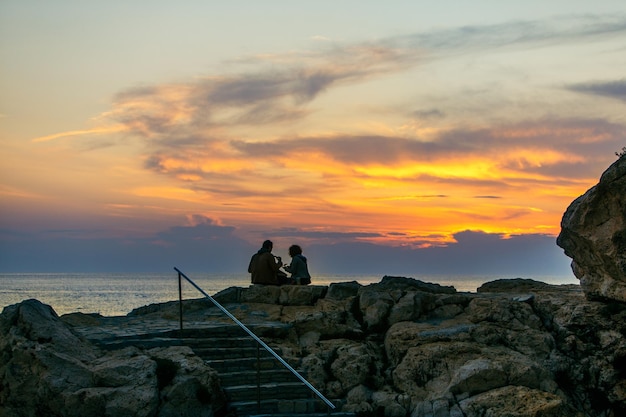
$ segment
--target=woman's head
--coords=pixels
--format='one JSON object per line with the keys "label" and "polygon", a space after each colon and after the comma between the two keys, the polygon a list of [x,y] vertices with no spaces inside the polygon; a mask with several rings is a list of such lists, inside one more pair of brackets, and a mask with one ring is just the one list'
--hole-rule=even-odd
{"label": "woman's head", "polygon": [[292,257],[296,255],[302,254],[302,250],[300,246],[298,245],[293,245],[289,247],[289,255]]}

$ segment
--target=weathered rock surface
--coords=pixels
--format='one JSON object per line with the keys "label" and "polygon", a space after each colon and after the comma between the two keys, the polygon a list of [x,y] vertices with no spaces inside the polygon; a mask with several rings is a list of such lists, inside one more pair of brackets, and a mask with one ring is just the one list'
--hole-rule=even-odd
{"label": "weathered rock surface", "polygon": [[47,416],[139,416],[195,416],[212,417],[225,403],[216,372],[210,368],[187,347],[181,347],[143,351],[133,347],[113,352],[104,352],[77,336],[67,324],[60,320],[52,309],[36,300],[29,300],[5,308],[0,316],[0,417]]}
{"label": "weathered rock surface", "polygon": [[603,173],[598,184],[571,203],[564,214],[561,223],[562,230],[557,240],[557,244],[564,249],[566,255],[572,258],[572,269],[588,297],[615,300],[626,302],[626,156],[622,156]]}
{"label": "weathered rock surface", "polygon": [[[306,372],[307,379],[327,397],[344,399],[343,411],[352,411],[361,416],[411,417],[556,416],[584,417],[591,416],[616,417],[626,414],[626,304],[587,299],[579,286],[554,286],[527,279],[500,280],[484,284],[477,293],[459,293],[453,289],[408,278],[384,277],[379,284],[337,283],[329,286],[229,288],[213,297],[245,324],[258,326],[266,343],[279,348],[289,362]],[[97,327],[104,318],[76,313],[59,318],[50,308],[34,300],[5,308],[0,318],[0,416],[76,416],[81,415],[132,416],[217,415],[224,403],[215,373],[185,347],[143,350],[133,347],[106,354],[76,335],[77,327]],[[124,320],[171,320],[176,329],[178,304],[174,302],[147,306],[132,312]],[[219,309],[205,299],[184,301],[184,320],[211,323],[221,319]]]}
{"label": "weathered rock surface", "polygon": [[[287,334],[283,327],[280,334],[267,333],[264,338],[288,354],[288,359],[306,371],[308,379],[328,397],[345,399],[344,411],[352,411],[364,416],[465,416],[618,416],[626,413],[626,305],[613,302],[606,303],[587,299],[579,286],[555,286],[527,279],[500,280],[484,284],[477,293],[458,293],[453,289],[406,278],[384,277],[380,283],[366,286],[350,283],[331,284],[320,299],[300,293],[298,299],[312,301],[297,305],[281,296],[282,288],[270,299],[280,304],[266,304],[259,297],[242,309],[247,290],[258,295],[258,289],[238,289],[239,301],[226,297],[232,290],[214,296],[243,321],[253,323],[264,317],[290,324]],[[319,290],[312,287],[290,287],[290,291],[319,294]]]}

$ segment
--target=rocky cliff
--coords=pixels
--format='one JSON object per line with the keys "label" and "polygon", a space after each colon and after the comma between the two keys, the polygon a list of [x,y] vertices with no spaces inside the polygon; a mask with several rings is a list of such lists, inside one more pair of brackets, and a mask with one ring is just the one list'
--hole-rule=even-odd
{"label": "rocky cliff", "polygon": [[571,203],[563,216],[561,224],[562,231],[557,239],[557,244],[564,249],[566,255],[572,258],[572,269],[588,297],[626,302],[626,155],[623,155],[603,173],[598,184]]}
{"label": "rocky cliff", "polygon": [[[399,277],[384,277],[379,284],[361,286],[355,283],[332,284],[323,296],[317,295],[314,288],[252,288],[237,292],[239,301],[247,303],[245,317],[266,317],[293,325],[290,335],[269,339],[297,358],[317,386],[330,396],[347,398],[344,409],[374,416],[617,416],[626,414],[626,305],[588,301],[578,286],[553,286],[530,280],[506,280],[489,283],[481,287],[478,294],[458,293],[454,289]],[[298,299],[304,301],[309,290],[308,305],[289,305],[289,294],[299,292]],[[232,291],[216,296],[228,304]],[[266,302],[280,308],[269,310],[264,308]]]}
{"label": "rocky cliff", "polygon": [[49,307],[36,300],[29,300],[5,308],[0,316],[0,417],[47,416],[87,417],[92,416],[160,416],[164,417],[185,416],[213,417],[225,404],[217,374],[186,347],[158,348],[143,350],[131,347],[113,352],[102,351],[82,338]]}

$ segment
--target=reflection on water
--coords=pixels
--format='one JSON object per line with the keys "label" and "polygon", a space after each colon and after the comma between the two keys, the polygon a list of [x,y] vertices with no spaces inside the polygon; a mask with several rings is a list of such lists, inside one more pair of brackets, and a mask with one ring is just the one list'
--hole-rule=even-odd
{"label": "reflection on water", "polygon": [[[52,306],[59,315],[73,312],[98,313],[107,316],[125,315],[134,309],[149,304],[178,300],[178,281],[176,273],[164,274],[124,274],[102,273],[78,274],[57,273],[51,274],[40,273],[36,274],[13,273],[0,275],[0,308],[33,298]],[[187,274],[191,279],[206,292],[212,295],[226,288],[234,286],[246,287],[251,284],[249,276],[240,274]],[[448,276],[421,276],[420,280],[454,287],[459,291],[475,292],[477,288],[485,282],[504,277]],[[314,277],[314,285],[327,285],[337,282],[356,281],[363,285],[380,282],[382,276],[346,275],[322,275]],[[573,277],[533,277],[533,279],[553,284],[578,284],[577,280]],[[185,299],[203,297],[200,293],[188,283],[183,280],[183,295]]]}

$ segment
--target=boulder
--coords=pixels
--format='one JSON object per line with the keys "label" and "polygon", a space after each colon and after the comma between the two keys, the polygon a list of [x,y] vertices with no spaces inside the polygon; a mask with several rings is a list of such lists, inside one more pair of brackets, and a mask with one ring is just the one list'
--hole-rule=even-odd
{"label": "boulder", "polygon": [[371,286],[360,288],[358,301],[364,327],[370,331],[377,331],[387,327],[387,318],[393,306],[399,297],[398,291],[394,294],[390,293],[387,288]]}
{"label": "boulder", "polygon": [[406,416],[410,407],[410,397],[404,394],[399,394],[390,387],[385,385],[381,390],[376,391],[371,394],[371,400],[374,405],[375,403],[376,410],[384,410],[384,417],[402,417]]}
{"label": "boulder", "polygon": [[[75,417],[84,416],[109,416],[165,417],[184,415],[213,416],[225,403],[216,374],[205,363],[194,356],[189,348],[170,348],[159,351],[145,352],[133,346],[116,351],[102,351],[76,334],[70,326],[59,318],[52,308],[35,300],[28,300],[18,304],[6,307],[0,315],[0,411],[0,415],[33,417],[42,415]],[[86,323],[74,315],[69,321]],[[190,412],[181,414],[181,410]]]}
{"label": "boulder", "polygon": [[500,292],[515,293],[525,293],[533,291],[538,291],[548,289],[552,287],[551,285],[531,279],[515,278],[513,279],[500,279],[488,282],[483,284],[477,288],[477,293],[496,293]]}
{"label": "boulder", "polygon": [[362,385],[357,385],[348,392],[346,396],[346,404],[343,408],[344,411],[363,414],[373,412],[371,403],[372,393],[366,386]]}
{"label": "boulder", "polygon": [[239,301],[247,303],[256,303],[273,304],[277,304],[280,296],[281,291],[281,287],[272,285],[265,285],[255,284],[246,289],[241,292]]}
{"label": "boulder", "polygon": [[157,388],[157,365],[150,357],[133,347],[102,355],[88,365],[92,375],[92,382],[84,385],[81,389],[74,391],[69,387],[63,387],[59,393],[59,398],[63,399],[64,404],[57,408],[61,415],[71,415],[75,416],[94,415],[119,416],[127,415],[132,416],[156,416],[159,408],[159,392]]}
{"label": "boulder", "polygon": [[151,349],[147,352],[163,371],[159,373],[160,396],[161,402],[159,413],[159,417],[195,416],[200,417],[211,417],[226,407],[226,399],[221,390],[218,373],[207,365],[201,358],[197,357],[189,347],[183,346],[178,347],[158,348]]}
{"label": "boulder", "polygon": [[280,287],[279,304],[284,305],[306,305],[313,306],[317,300],[323,297],[328,289],[326,286],[312,285],[303,286],[299,285],[284,285]]}
{"label": "boulder", "polygon": [[589,298],[612,300],[626,302],[626,155],[623,155],[603,173],[598,184],[572,202],[565,212],[561,222],[561,231],[556,242],[572,260],[572,270]]}
{"label": "boulder", "polygon": [[331,283],[328,288],[328,291],[326,297],[328,299],[340,300],[345,299],[349,297],[355,297],[358,293],[361,284],[355,281],[351,281],[352,282]]}
{"label": "boulder", "polygon": [[527,417],[561,417],[569,415],[576,415],[575,410],[556,395],[543,391],[521,386],[513,386],[511,385],[480,394],[460,401],[459,405],[465,416],[504,416]]}
{"label": "boulder", "polygon": [[285,306],[282,311],[283,313],[281,320],[292,323],[303,346],[311,343],[314,334],[316,339],[342,338],[346,337],[357,338],[362,338],[361,324],[357,321],[351,313],[354,303],[354,298],[350,298],[346,300],[320,299],[315,306]]}
{"label": "boulder", "polygon": [[452,294],[456,293],[456,289],[451,286],[443,286],[439,284],[423,282],[423,281],[412,278],[393,276],[384,276],[378,286],[392,288],[398,288],[408,290],[420,291],[438,294]]}
{"label": "boulder", "polygon": [[0,362],[0,402],[10,416],[12,411],[27,416],[61,413],[71,401],[67,394],[71,394],[91,385],[94,375],[88,364],[101,355],[92,345],[84,342],[63,323],[51,307],[43,304],[36,300],[26,300],[21,303],[6,307],[0,316],[0,354],[2,358]]}
{"label": "boulder", "polygon": [[461,344],[462,342],[471,340],[470,332],[472,329],[473,325],[467,321],[457,320],[447,320],[435,324],[427,322],[400,322],[392,325],[385,334],[384,345],[387,358],[392,366],[397,365],[403,358],[411,347],[418,346],[429,343],[453,341]]}

